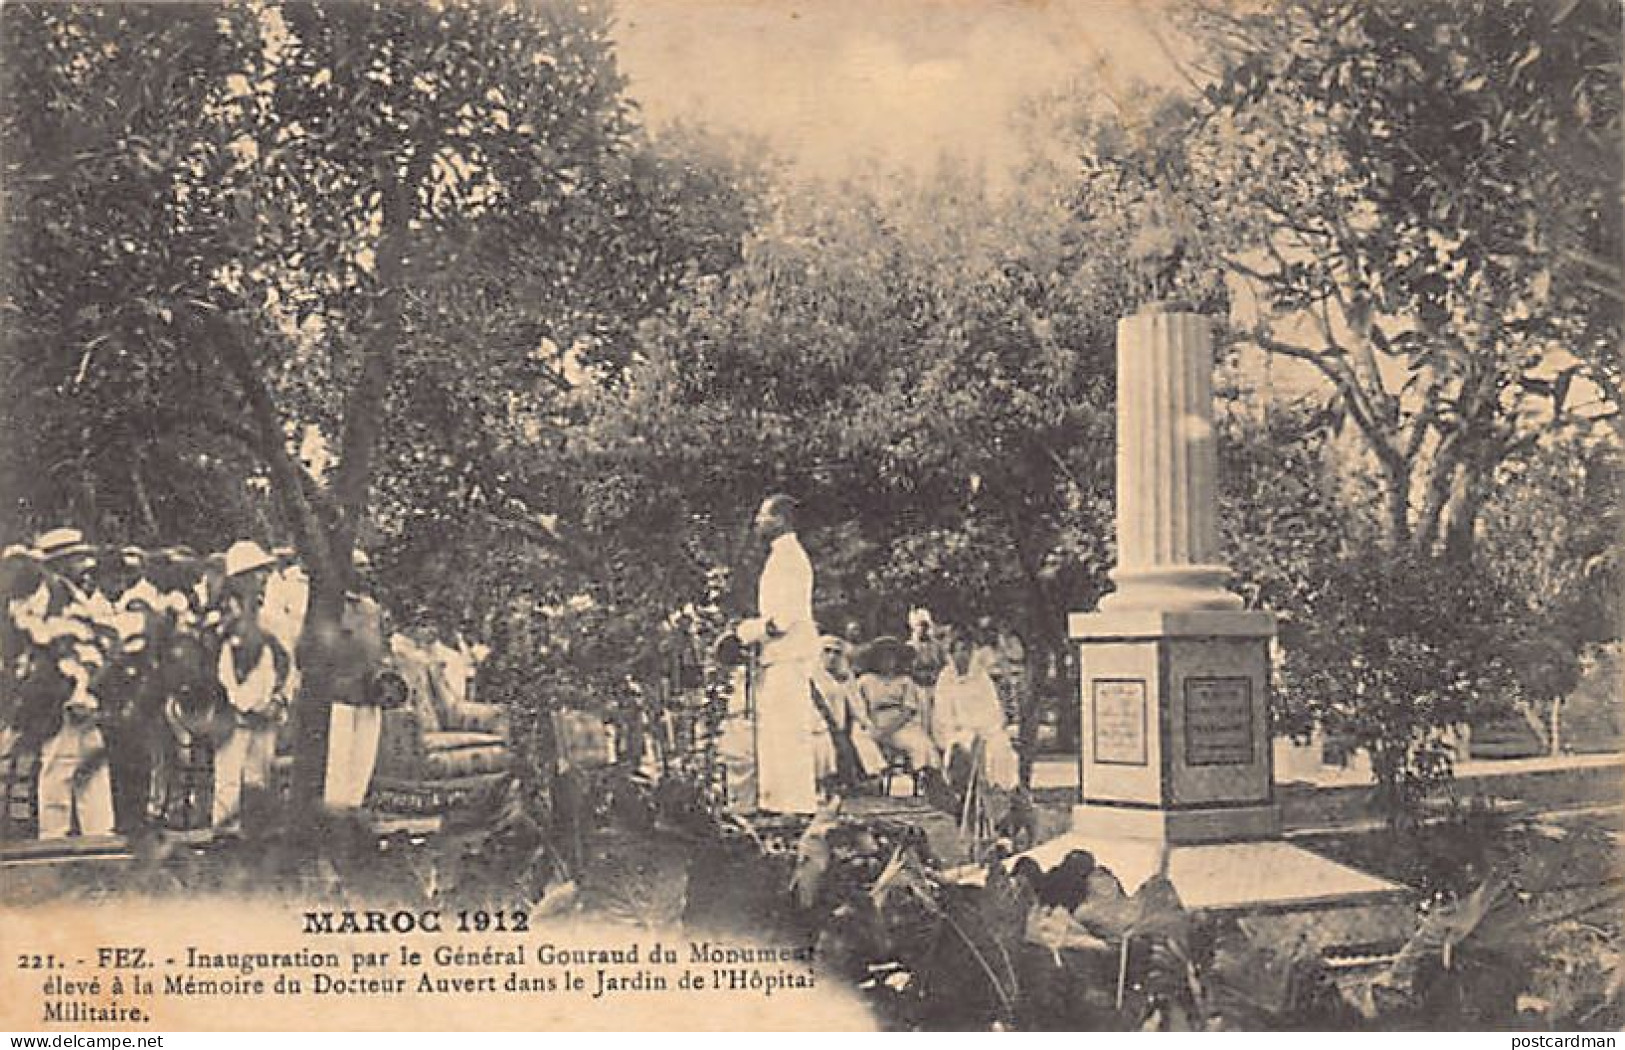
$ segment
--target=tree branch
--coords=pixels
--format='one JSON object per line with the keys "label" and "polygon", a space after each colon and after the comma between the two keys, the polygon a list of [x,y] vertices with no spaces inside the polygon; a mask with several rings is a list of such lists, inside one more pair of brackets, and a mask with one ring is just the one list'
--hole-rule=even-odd
{"label": "tree branch", "polygon": [[1438,400],[1440,396],[1436,382],[1430,381],[1422,409],[1412,421],[1411,431],[1402,448],[1402,455],[1409,461],[1415,461],[1421,450],[1422,446],[1435,424],[1438,413]]}
{"label": "tree branch", "polygon": [[594,561],[583,547],[532,518],[511,512],[499,505],[482,507],[479,512],[492,522],[512,529],[533,543],[563,556],[573,566],[580,568],[590,568]]}
{"label": "tree branch", "polygon": [[1229,256],[1221,258],[1221,264],[1231,271],[1256,282],[1266,285],[1281,278],[1279,274],[1270,274],[1243,263]]}
{"label": "tree branch", "polygon": [[1391,465],[1400,458],[1388,434],[1380,427],[1364,402],[1358,379],[1347,367],[1345,357],[1332,347],[1317,351],[1284,341],[1269,334],[1262,324],[1246,334],[1246,338],[1268,352],[1308,362],[1315,366],[1343,396],[1351,417],[1364,435],[1371,450],[1379,459]]}
{"label": "tree branch", "polygon": [[[1379,419],[1391,426],[1397,424],[1399,413],[1399,400],[1388,391],[1383,381],[1382,372],[1376,358],[1375,349],[1381,339],[1372,305],[1363,295],[1345,296],[1342,290],[1334,284],[1334,290],[1344,322],[1354,334],[1353,346],[1349,347],[1349,357],[1356,375],[1363,377],[1358,386],[1366,400],[1366,409],[1373,419]],[[1326,321],[1328,336],[1331,340],[1329,316]]]}

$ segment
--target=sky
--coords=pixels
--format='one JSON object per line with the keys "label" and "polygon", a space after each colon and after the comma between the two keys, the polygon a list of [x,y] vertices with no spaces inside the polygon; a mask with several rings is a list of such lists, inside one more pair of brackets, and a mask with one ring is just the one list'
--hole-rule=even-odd
{"label": "sky", "polygon": [[649,126],[656,131],[678,119],[760,137],[805,174],[839,176],[861,162],[924,169],[942,155],[985,165],[994,176],[1018,160],[1019,142],[1008,120],[1023,99],[1082,80],[1109,90],[1136,79],[1161,84],[1177,81],[1174,66],[1158,42],[1155,0],[618,0],[616,34],[620,63]]}
{"label": "sky", "polygon": [[[1180,90],[1187,81],[1173,53],[1200,62],[1163,14],[1172,0],[615,0],[617,56],[647,125],[657,133],[677,119],[759,138],[805,177],[835,178],[858,171],[928,171],[944,156],[983,167],[994,190],[1022,162],[1031,142],[1019,135],[1010,120],[1025,99],[1074,86],[1111,96],[1137,82]],[[1269,372],[1269,384],[1288,397],[1322,382],[1307,364],[1279,360]],[[1249,360],[1246,370],[1262,372],[1261,360]],[[1251,313],[1237,296],[1242,322]]]}

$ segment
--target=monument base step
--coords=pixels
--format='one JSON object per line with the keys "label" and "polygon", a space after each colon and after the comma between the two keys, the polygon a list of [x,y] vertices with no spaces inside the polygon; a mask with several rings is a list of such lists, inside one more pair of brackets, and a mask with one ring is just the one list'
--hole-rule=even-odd
{"label": "monument base step", "polygon": [[1071,850],[1086,850],[1118,878],[1126,892],[1132,893],[1159,870],[1167,853],[1167,874],[1186,908],[1197,911],[1260,914],[1320,911],[1331,909],[1399,906],[1408,918],[1410,891],[1402,885],[1375,877],[1280,840],[1176,845],[1143,839],[1110,838],[1073,831],[1039,845],[1026,853],[1047,870],[1059,864]]}
{"label": "monument base step", "polygon": [[1199,844],[1280,837],[1281,829],[1280,807],[1272,804],[1227,806],[1220,808],[1187,809],[1179,810],[1086,803],[1072,807],[1071,831],[1086,838],[1145,840],[1158,843]]}

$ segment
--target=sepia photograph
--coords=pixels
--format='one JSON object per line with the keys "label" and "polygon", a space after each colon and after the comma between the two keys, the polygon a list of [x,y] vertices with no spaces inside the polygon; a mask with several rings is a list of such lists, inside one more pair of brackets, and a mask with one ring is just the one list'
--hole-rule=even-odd
{"label": "sepia photograph", "polygon": [[1617,0],[6,0],[0,34],[0,1030],[35,1033],[728,1031],[1520,1033],[1526,1045],[1607,1046],[1625,1025],[1625,415],[1625,11]]}

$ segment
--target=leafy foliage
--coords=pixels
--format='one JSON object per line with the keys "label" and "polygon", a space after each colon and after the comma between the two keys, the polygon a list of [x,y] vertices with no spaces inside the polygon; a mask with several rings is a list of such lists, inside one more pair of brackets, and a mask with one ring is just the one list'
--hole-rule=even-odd
{"label": "leafy foliage", "polygon": [[[11,412],[7,421],[11,530],[69,517],[108,539],[238,536],[245,531],[293,539],[312,577],[312,618],[334,615],[358,539],[381,549],[394,604],[410,608],[443,583],[432,618],[469,627],[478,595],[486,615],[535,592],[474,555],[496,539],[548,574],[572,552],[548,529],[532,463],[550,431],[570,419],[569,394],[585,376],[624,365],[633,329],[701,266],[728,262],[728,226],[706,229],[678,216],[688,199],[728,190],[700,169],[651,151],[639,137],[610,50],[607,12],[592,5],[255,3],[222,7],[16,5],[7,9],[6,211],[14,245],[3,279],[16,319],[3,334]],[[301,749],[313,752],[326,719],[304,711]]]}
{"label": "leafy foliage", "polygon": [[1238,335],[1274,354],[1304,362],[1329,385],[1337,413],[1351,423],[1383,482],[1385,541],[1424,554],[1471,555],[1475,524],[1499,463],[1525,454],[1541,432],[1569,411],[1576,375],[1617,393],[1619,303],[1587,291],[1594,278],[1573,260],[1591,255],[1590,241],[1617,238],[1619,157],[1611,146],[1620,113],[1618,10],[1602,2],[1541,6],[1483,0],[1422,14],[1411,4],[1287,1],[1260,12],[1200,7],[1194,31],[1219,49],[1223,66],[1192,144],[1190,207],[1206,212],[1215,193],[1236,224],[1216,247],[1248,293]]}
{"label": "leafy foliage", "polygon": [[832,847],[813,919],[822,966],[856,981],[887,1023],[910,1028],[1064,1030],[1352,1030],[1406,1028],[1602,1027],[1620,1009],[1617,924],[1586,925],[1617,900],[1617,891],[1600,888],[1590,903],[1556,913],[1531,892],[1553,884],[1528,868],[1528,857],[1546,856],[1557,868],[1577,858],[1565,845],[1513,850],[1504,828],[1476,827],[1476,833],[1503,848],[1494,870],[1431,902],[1408,944],[1378,969],[1336,975],[1300,940],[1282,944],[1237,917],[1187,912],[1167,878],[1155,874],[1129,895],[1113,874],[1081,850],[1046,872],[1032,860],[943,870],[881,828],[845,821],[818,824],[808,832]]}
{"label": "leafy foliage", "polygon": [[1543,706],[1569,694],[1580,681],[1579,659],[1591,646],[1611,640],[1617,632],[1615,612],[1620,606],[1622,581],[1617,539],[1620,534],[1618,458],[1614,448],[1576,436],[1543,444],[1525,462],[1502,469],[1496,494],[1486,506],[1482,541],[1487,569],[1505,578],[1525,599],[1528,616],[1541,630],[1525,641],[1513,657],[1525,695]]}
{"label": "leafy foliage", "polygon": [[1379,806],[1394,820],[1412,812],[1427,790],[1449,776],[1452,758],[1443,731],[1516,696],[1517,678],[1509,659],[1515,634],[1522,629],[1505,590],[1480,577],[1463,576],[1437,560],[1376,559],[1356,554],[1328,566],[1292,621],[1283,626],[1281,683],[1286,708],[1311,711],[1326,731],[1368,751],[1378,784]]}

